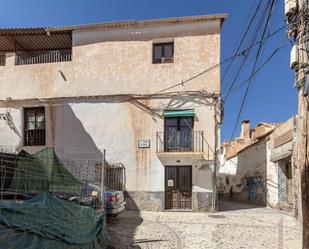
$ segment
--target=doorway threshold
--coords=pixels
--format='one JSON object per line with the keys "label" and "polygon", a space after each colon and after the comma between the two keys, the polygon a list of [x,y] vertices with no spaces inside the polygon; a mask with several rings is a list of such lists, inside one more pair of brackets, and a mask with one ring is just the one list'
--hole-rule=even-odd
{"label": "doorway threshold", "polygon": [[165,209],[164,212],[193,212],[193,209]]}

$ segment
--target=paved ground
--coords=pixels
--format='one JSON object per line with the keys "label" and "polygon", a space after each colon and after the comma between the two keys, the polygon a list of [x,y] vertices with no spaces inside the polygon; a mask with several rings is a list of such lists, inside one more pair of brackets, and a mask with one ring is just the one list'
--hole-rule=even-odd
{"label": "paved ground", "polygon": [[257,208],[257,207],[226,202],[223,207],[223,211],[215,214],[187,212],[146,212],[126,211],[120,216],[114,219],[109,226],[110,235],[115,248],[149,248],[154,249],[161,248],[176,249],[187,248],[198,249],[202,248],[229,249],[251,248],[280,249],[286,248],[297,249],[301,247],[299,226],[293,217],[269,208]]}

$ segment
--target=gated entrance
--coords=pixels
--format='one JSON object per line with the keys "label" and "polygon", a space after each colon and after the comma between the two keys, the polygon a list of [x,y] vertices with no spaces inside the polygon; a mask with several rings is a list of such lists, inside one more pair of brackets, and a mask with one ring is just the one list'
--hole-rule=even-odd
{"label": "gated entrance", "polygon": [[279,207],[285,209],[292,209],[293,207],[293,186],[292,171],[292,167],[291,160],[292,159],[288,158],[282,160],[278,162],[278,193]]}
{"label": "gated entrance", "polygon": [[165,169],[165,209],[192,209],[192,166],[166,166]]}

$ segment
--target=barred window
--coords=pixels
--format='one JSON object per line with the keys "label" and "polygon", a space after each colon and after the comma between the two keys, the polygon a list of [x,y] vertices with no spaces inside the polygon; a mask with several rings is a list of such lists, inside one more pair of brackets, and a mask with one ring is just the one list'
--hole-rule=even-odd
{"label": "barred window", "polygon": [[46,142],[45,135],[45,108],[43,107],[38,107],[34,108],[25,108],[24,111],[24,145],[27,146],[44,146]]}

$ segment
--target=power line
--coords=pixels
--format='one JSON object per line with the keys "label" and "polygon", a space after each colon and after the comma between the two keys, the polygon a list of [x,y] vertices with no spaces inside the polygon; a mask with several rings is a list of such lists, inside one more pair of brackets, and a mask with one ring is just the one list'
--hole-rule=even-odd
{"label": "power line", "polygon": [[[231,85],[230,86],[228,90],[227,95],[229,95],[231,90],[232,90],[243,69],[244,69],[245,63],[247,60],[250,54],[251,50],[247,53],[249,54],[243,59],[233,80]],[[267,12],[267,7],[269,6],[266,6],[266,8],[265,12],[263,11],[259,21],[258,20],[258,25],[256,29],[259,30],[263,24],[264,20],[264,16],[263,14]],[[251,45],[255,41],[259,33],[259,32],[255,31],[254,34],[253,38],[251,40]],[[260,11],[258,10],[260,9],[256,9],[256,12]],[[254,17],[256,16],[255,14]]]}
{"label": "power line", "polygon": [[[241,114],[244,107],[245,101],[246,101],[249,90],[252,83],[252,81],[255,75],[254,73],[256,70],[257,63],[259,59],[263,45],[263,43],[262,41],[259,45],[258,49],[254,63],[249,80],[243,99],[241,103],[240,109],[238,113],[237,117],[233,130],[231,137],[231,140],[233,137],[238,124],[240,117]],[[275,3],[275,0],[271,0],[269,11],[267,15],[267,17],[264,28],[263,27],[262,40],[263,40],[267,30],[270,19],[271,20],[273,8]]]}
{"label": "power line", "polygon": [[[256,15],[258,13],[258,9],[259,9],[262,2],[262,0],[260,0],[260,1],[257,6],[253,15],[250,20],[249,24],[248,24],[243,36],[241,40],[237,49],[236,50],[235,54],[239,53],[239,52],[244,41],[246,37],[251,26],[252,25]],[[231,61],[223,74],[221,81],[221,85],[224,79],[231,67],[236,57],[234,57]],[[251,14],[249,14],[248,19],[250,15]]]}
{"label": "power line", "polygon": [[[255,75],[270,62],[273,57],[281,50],[289,45],[290,44],[285,44],[287,45],[283,45],[275,49],[270,55],[262,64],[261,66],[254,71],[253,75]],[[234,88],[233,91],[231,91],[229,95],[225,95],[223,99],[224,102],[228,97],[250,81],[251,77],[251,76],[245,80],[238,85],[238,87]]]}
{"label": "power line", "polygon": [[246,52],[263,42],[264,42],[272,37],[287,27],[289,25],[285,25],[281,27],[273,32],[263,40],[260,40],[243,50],[238,53],[236,53],[220,62],[212,66],[189,78],[185,80],[175,84],[171,86],[160,90],[154,93],[154,95],[160,93],[164,92],[171,89],[181,85],[183,85],[204,74],[226,63],[230,60],[236,57],[244,56]]}

